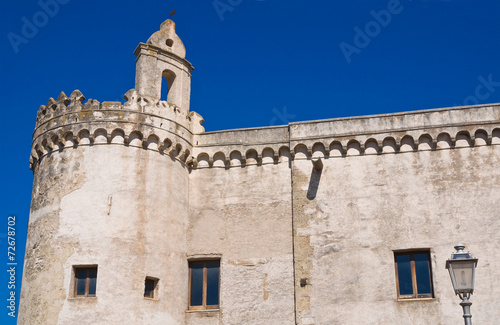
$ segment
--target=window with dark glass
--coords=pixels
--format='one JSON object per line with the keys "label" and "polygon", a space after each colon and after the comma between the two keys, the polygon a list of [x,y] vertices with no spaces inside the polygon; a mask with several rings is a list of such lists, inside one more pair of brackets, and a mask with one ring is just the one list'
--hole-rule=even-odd
{"label": "window with dark glass", "polygon": [[74,295],[76,297],[92,297],[96,296],[96,286],[97,270],[97,266],[93,266],[91,267],[74,267],[75,280]]}
{"label": "window with dark glass", "polygon": [[189,309],[194,310],[219,309],[219,290],[220,268],[220,260],[210,260],[206,261],[189,261]]}
{"label": "window with dark glass", "polygon": [[398,298],[402,299],[417,298],[433,298],[432,276],[429,250],[425,251],[417,251],[395,252],[395,259],[396,279]]}
{"label": "window with dark glass", "polygon": [[157,298],[157,293],[156,289],[157,287],[158,279],[149,277],[146,277],[145,282],[145,284],[144,297],[149,298]]}

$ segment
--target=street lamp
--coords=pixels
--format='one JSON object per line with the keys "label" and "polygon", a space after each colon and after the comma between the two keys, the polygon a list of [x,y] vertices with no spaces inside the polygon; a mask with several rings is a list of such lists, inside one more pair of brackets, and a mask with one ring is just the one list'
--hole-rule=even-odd
{"label": "street lamp", "polygon": [[465,246],[462,244],[458,244],[454,247],[457,252],[452,254],[450,259],[446,260],[446,267],[449,271],[451,280],[454,288],[455,293],[459,296],[462,301],[460,304],[463,309],[463,316],[465,321],[465,325],[472,325],[471,319],[470,306],[473,304],[468,300],[473,293],[474,289],[475,270],[478,259],[473,257],[470,253],[464,251]]}

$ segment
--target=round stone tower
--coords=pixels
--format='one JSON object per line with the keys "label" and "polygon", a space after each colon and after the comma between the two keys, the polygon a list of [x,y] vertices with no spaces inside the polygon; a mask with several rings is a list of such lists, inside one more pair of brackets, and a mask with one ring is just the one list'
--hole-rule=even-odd
{"label": "round stone tower", "polygon": [[[77,89],[68,97],[63,93],[39,108],[33,139],[30,162],[34,179],[18,324],[184,324],[187,297],[188,267],[186,259],[186,233],[188,213],[188,165],[191,158],[193,134],[204,132],[201,115],[189,111],[191,65],[185,58],[185,47],[175,32],[175,24],[167,19],[148,41],[137,46],[136,87],[125,94],[126,103],[88,100]],[[162,85],[167,88],[167,98],[161,98]]]}

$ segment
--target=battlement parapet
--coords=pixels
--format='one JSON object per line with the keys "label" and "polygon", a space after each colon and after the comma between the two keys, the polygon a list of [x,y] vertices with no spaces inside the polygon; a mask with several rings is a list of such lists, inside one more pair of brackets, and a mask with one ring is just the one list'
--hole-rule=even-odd
{"label": "battlement parapet", "polygon": [[[57,99],[49,98],[47,105],[41,105],[37,113],[35,133],[45,130],[57,122],[58,118],[66,117],[70,114],[76,114],[83,117],[93,115],[96,111],[95,116],[98,120],[103,115],[98,112],[119,110],[125,113],[129,112],[133,114],[138,113],[153,116],[173,122],[192,133],[202,133],[205,129],[200,125],[204,122],[202,117],[195,112],[188,112],[168,102],[155,99],[145,96],[141,96],[135,89],[131,89],[124,96],[127,101],[123,104],[120,102],[100,102],[90,98],[84,105],[85,98],[79,90],[74,90],[68,98],[64,92],[61,92]],[[120,114],[121,119],[126,119],[125,114]]]}
{"label": "battlement parapet", "polygon": [[288,126],[258,128],[212,132],[195,135],[197,145],[193,148],[194,158],[192,162],[194,168],[227,168],[255,165],[276,164],[293,160],[344,158],[362,156],[409,153],[414,152],[448,150],[458,148],[500,145],[500,104],[492,104],[399,113],[292,123]]}
{"label": "battlement parapet", "polygon": [[193,134],[204,132],[203,124],[203,118],[195,112],[185,112],[174,105],[165,101],[155,100],[140,94],[133,88],[124,95],[127,102],[100,102],[91,98],[84,103],[85,98],[79,90],[74,90],[68,98],[62,91],[56,100],[50,98],[47,104],[40,107],[37,114],[36,126],[34,131],[30,161],[30,168],[44,156],[56,150],[61,150],[67,147],[108,143],[119,143],[167,152],[183,161],[187,159],[192,149]]}

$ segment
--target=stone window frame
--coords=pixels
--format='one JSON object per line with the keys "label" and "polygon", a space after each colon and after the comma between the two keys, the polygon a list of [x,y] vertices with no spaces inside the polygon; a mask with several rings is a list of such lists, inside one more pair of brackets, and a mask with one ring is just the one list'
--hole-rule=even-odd
{"label": "stone window frame", "polygon": [[[220,299],[221,277],[221,257],[212,257],[210,258],[194,258],[188,259],[189,274],[188,285],[188,311],[215,311],[220,309]],[[191,287],[192,279],[191,277],[192,273],[192,269],[191,265],[194,263],[200,263],[204,264],[203,271],[203,287],[202,306],[191,306]],[[218,305],[206,305],[207,295],[207,272],[206,263],[213,263],[218,261],[218,269],[219,273],[218,284]]]}
{"label": "stone window frame", "polygon": [[[397,299],[402,301],[406,300],[433,299],[434,297],[434,290],[432,269],[431,250],[428,248],[419,248],[421,249],[416,249],[394,250],[394,262],[396,282]],[[404,295],[400,294],[399,278],[398,271],[398,266],[396,257],[403,255],[410,255],[411,271],[413,294],[409,295]],[[427,254],[428,267],[430,286],[430,293],[418,293],[416,272],[414,256],[416,254]]]}

